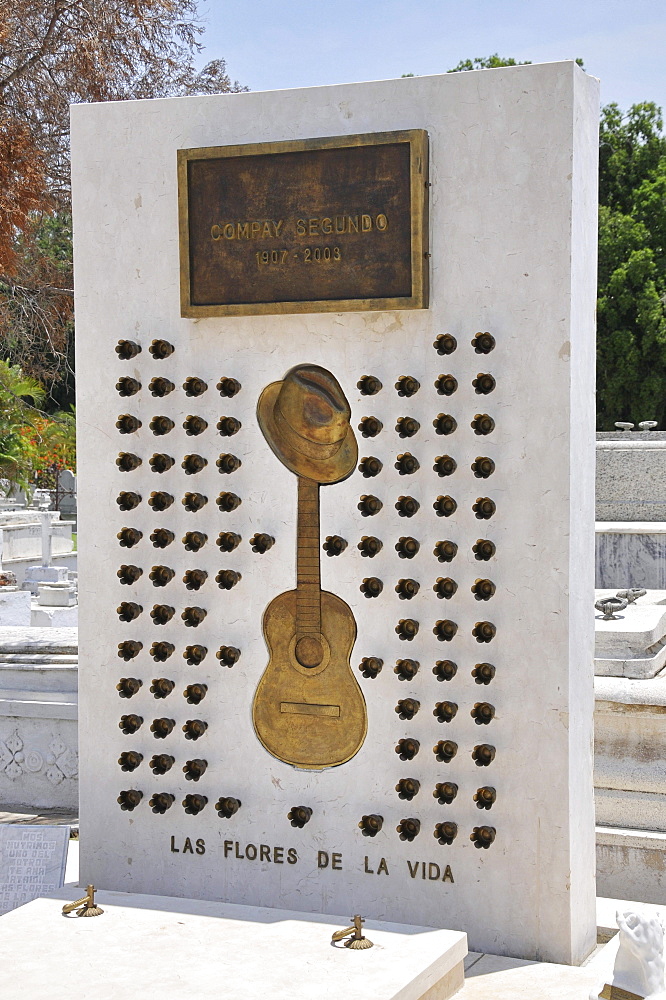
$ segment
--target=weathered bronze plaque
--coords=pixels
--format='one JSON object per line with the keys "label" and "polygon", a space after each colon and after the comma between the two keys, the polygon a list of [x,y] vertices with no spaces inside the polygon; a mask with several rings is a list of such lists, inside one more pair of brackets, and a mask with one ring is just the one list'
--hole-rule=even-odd
{"label": "weathered bronze plaque", "polygon": [[271,143],[178,150],[182,316],[194,317],[330,311],[423,308],[427,306],[427,241],[428,139],[423,129],[395,132]]}

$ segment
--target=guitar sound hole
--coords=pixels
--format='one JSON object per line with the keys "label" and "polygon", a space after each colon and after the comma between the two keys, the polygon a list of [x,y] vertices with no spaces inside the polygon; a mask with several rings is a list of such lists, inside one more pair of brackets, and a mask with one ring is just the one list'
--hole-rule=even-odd
{"label": "guitar sound hole", "polygon": [[321,644],[319,640],[311,636],[302,636],[297,642],[295,648],[295,655],[298,662],[302,667],[311,668],[318,666],[323,661],[324,652]]}

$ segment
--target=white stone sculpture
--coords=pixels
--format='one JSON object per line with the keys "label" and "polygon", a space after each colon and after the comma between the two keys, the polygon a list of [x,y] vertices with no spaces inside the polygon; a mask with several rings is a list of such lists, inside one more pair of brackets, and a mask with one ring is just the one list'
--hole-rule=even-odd
{"label": "white stone sculpture", "polygon": [[656,1000],[666,1000],[666,991],[664,979],[664,928],[658,915],[629,911],[622,913],[618,911],[615,916],[619,929],[619,943],[610,983],[607,979],[600,988],[591,993],[590,1000]]}

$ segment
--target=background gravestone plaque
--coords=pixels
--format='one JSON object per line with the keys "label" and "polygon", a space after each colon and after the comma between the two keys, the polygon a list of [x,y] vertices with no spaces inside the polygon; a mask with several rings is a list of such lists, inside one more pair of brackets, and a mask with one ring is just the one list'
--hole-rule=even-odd
{"label": "background gravestone plaque", "polygon": [[63,886],[67,858],[70,830],[69,826],[37,826],[21,824],[1,824],[0,829],[0,915]]}
{"label": "background gravestone plaque", "polygon": [[[575,964],[595,946],[594,824],[592,783],[595,268],[598,88],[574,63],[562,63],[287,92],[76,106],[72,112],[79,443],[81,786],[81,876],[101,888],[214,899],[465,930],[471,949]],[[395,182],[376,159],[363,186],[341,155],[326,192],[347,191],[348,203],[327,207],[305,172],[287,169],[289,214],[276,170],[281,142],[312,143],[417,134],[430,160],[408,168],[427,194],[429,299],[413,309],[348,296],[367,287],[371,269],[339,277],[322,251],[316,264],[345,306],[319,312],[325,280],[280,283],[280,263],[243,251],[227,273],[219,247],[225,232],[251,244],[253,222],[276,223],[256,231],[268,244],[280,219],[297,220],[281,250],[302,253],[297,219],[314,219],[310,248],[326,249],[321,219],[385,215],[390,228],[371,235],[377,249],[391,230],[393,210],[382,211],[373,185]],[[213,266],[195,292],[205,314],[181,315],[178,153],[183,163],[202,163],[204,198],[194,206]],[[267,143],[275,184],[254,189],[249,161]],[[208,165],[243,158],[220,177],[239,192],[228,206]],[[409,292],[401,269],[390,294]]]}

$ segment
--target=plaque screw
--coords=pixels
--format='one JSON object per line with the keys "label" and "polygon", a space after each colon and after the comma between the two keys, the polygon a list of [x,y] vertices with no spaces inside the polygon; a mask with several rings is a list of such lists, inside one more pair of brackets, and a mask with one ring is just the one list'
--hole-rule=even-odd
{"label": "plaque screw", "polygon": [[364,815],[358,825],[364,836],[374,837],[382,829],[383,823],[383,817],[375,814],[370,814],[368,815]]}
{"label": "plaque screw", "polygon": [[449,540],[441,540],[436,543],[433,553],[438,559],[441,562],[451,562],[455,557],[459,548],[456,543]]}
{"label": "plaque screw", "polygon": [[303,828],[308,823],[311,818],[313,810],[310,807],[302,806],[292,807],[287,816],[293,827]]}
{"label": "plaque screw", "polygon": [[160,528],[153,531],[150,536],[150,540],[155,548],[165,548],[173,542],[175,536],[173,532],[168,529]]}
{"label": "plaque screw", "polygon": [[121,678],[119,682],[116,686],[120,697],[125,698],[130,698],[137,694],[141,687],[143,682],[139,679],[135,678]]}
{"label": "plaque screw", "polygon": [[433,747],[433,751],[438,761],[448,763],[456,756],[458,749],[457,743],[447,740],[441,740]]}
{"label": "plaque screw", "polygon": [[473,799],[479,809],[489,810],[496,801],[496,792],[495,788],[488,786],[484,786],[477,789],[476,793],[474,794]]}
{"label": "plaque screw", "polygon": [[485,849],[489,848],[494,841],[496,836],[496,831],[494,827],[486,826],[479,827],[475,827],[469,839],[474,843],[475,847]]}
{"label": "plaque screw", "polygon": [[496,674],[496,669],[494,665],[486,662],[476,664],[471,673],[475,680],[475,683],[488,686]]}
{"label": "plaque screw", "polygon": [[[136,657],[143,647],[143,645],[140,641],[132,640],[126,640],[118,644],[118,656],[126,661],[128,661]],[[120,695],[126,697],[129,695]]]}
{"label": "plaque screw", "polygon": [[207,384],[203,379],[196,377],[188,377],[183,384],[183,388],[187,396],[192,397],[197,397],[203,394],[208,388]]}
{"label": "plaque screw", "polygon": [[123,751],[118,759],[118,763],[123,771],[131,772],[140,766],[143,759],[143,755],[136,751]]}
{"label": "plaque screw", "polygon": [[394,672],[401,681],[413,679],[419,670],[420,666],[419,660],[408,659],[398,659],[394,668]]}
{"label": "plaque screw", "polygon": [[420,781],[412,778],[401,778],[396,785],[395,788],[399,798],[404,800],[411,801],[418,793],[420,789]]}
{"label": "plaque screw", "polygon": [[440,723],[451,722],[458,712],[458,704],[449,701],[437,702],[433,713]]}
{"label": "plaque screw", "polygon": [[364,657],[359,665],[359,669],[364,677],[375,679],[382,668],[383,664],[383,659],[376,657]]}
{"label": "plaque screw", "polygon": [[456,581],[448,577],[446,578],[438,578],[433,587],[433,589],[439,598],[449,599],[453,597],[458,588]]}
{"label": "plaque screw", "polygon": [[441,783],[437,783],[433,792],[433,796],[441,804],[450,804],[456,798],[458,791],[458,785],[453,782],[445,782]]}
{"label": "plaque screw", "polygon": [[420,831],[420,821],[416,818],[403,818],[396,828],[401,840],[413,841]]}
{"label": "plaque screw", "polygon": [[493,623],[486,621],[477,622],[472,630],[473,637],[480,643],[486,643],[491,641],[495,636],[497,631],[496,627]]}
{"label": "plaque screw", "polygon": [[240,808],[242,803],[239,799],[229,796],[227,797],[221,797],[215,805],[214,807],[221,818],[231,818]]}
{"label": "plaque screw", "polygon": [[458,825],[454,822],[448,821],[436,824],[434,832],[434,835],[440,844],[445,845],[451,845],[458,832]]}
{"label": "plaque screw", "polygon": [[153,643],[150,650],[150,654],[156,662],[164,662],[172,655],[175,650],[175,646],[171,643],[163,641],[158,641]]}
{"label": "plaque screw", "polygon": [[149,347],[149,351],[155,360],[169,358],[173,354],[175,349],[172,344],[162,339],[154,339]]}
{"label": "plaque screw", "polygon": [[119,340],[115,348],[115,350],[120,360],[131,360],[141,352],[141,346],[137,343],[126,340]]}
{"label": "plaque screw", "polygon": [[155,793],[149,801],[149,805],[154,813],[159,814],[164,814],[172,805],[175,799],[173,794],[163,792],[161,793]]}
{"label": "plaque screw", "polygon": [[449,660],[438,660],[434,666],[432,671],[439,681],[450,681],[457,673],[458,668],[456,662]]}
{"label": "plaque screw", "polygon": [[116,801],[120,804],[121,809],[127,811],[133,811],[140,803],[143,797],[143,791],[133,789],[121,791]]}
{"label": "plaque screw", "polygon": [[128,511],[133,509],[141,503],[141,496],[134,492],[129,492],[121,491],[116,500],[116,502],[121,510]]}

